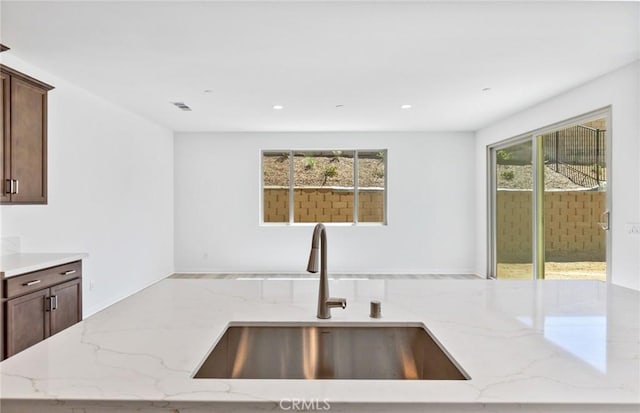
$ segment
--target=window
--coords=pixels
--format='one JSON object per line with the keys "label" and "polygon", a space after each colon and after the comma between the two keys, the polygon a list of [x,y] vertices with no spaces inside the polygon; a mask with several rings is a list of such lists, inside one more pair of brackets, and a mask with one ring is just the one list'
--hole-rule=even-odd
{"label": "window", "polygon": [[386,195],[387,149],[376,150],[311,150],[307,151],[291,150],[278,151],[270,150],[262,152],[262,222],[291,224],[320,222],[327,223],[371,223],[386,224]]}

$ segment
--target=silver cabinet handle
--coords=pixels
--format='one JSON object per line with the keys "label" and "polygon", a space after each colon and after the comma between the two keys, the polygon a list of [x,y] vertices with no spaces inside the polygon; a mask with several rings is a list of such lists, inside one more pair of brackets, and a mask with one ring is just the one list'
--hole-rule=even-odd
{"label": "silver cabinet handle", "polygon": [[34,281],[30,281],[26,283],[21,284],[24,286],[30,286],[38,284],[42,281],[40,280],[32,280]]}
{"label": "silver cabinet handle", "polygon": [[6,186],[5,189],[8,194],[17,194],[18,192],[18,185],[19,181],[17,180],[11,179],[7,179],[8,189]]}
{"label": "silver cabinet handle", "polygon": [[10,179],[6,179],[5,193],[8,194],[18,194],[18,186],[19,182],[18,180]]}
{"label": "silver cabinet handle", "polygon": [[76,273],[76,270],[69,270],[62,272],[61,275],[70,275]]}
{"label": "silver cabinet handle", "polygon": [[52,304],[51,305],[51,310],[56,310],[58,307],[58,298],[56,295],[52,295],[50,298]]}

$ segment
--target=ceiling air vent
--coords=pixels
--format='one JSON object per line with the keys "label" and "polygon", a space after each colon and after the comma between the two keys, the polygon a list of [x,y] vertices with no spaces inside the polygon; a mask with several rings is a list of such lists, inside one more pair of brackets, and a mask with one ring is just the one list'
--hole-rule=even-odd
{"label": "ceiling air vent", "polygon": [[183,102],[169,102],[178,108],[184,111],[192,111],[192,109],[187,105]]}

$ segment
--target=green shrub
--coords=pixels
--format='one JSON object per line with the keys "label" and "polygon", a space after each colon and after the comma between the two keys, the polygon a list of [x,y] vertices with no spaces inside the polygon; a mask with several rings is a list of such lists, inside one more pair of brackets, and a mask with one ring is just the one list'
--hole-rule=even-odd
{"label": "green shrub", "polygon": [[325,168],[324,172],[324,176],[328,178],[334,177],[338,175],[338,171],[336,166],[334,165],[329,165]]}
{"label": "green shrub", "polygon": [[510,170],[505,170],[507,171],[502,171],[500,175],[505,180],[510,181],[514,179],[515,175],[514,171]]}
{"label": "green shrub", "polygon": [[506,161],[511,159],[512,158],[512,154],[509,152],[505,150],[498,150],[496,153],[496,157],[497,163],[503,163]]}
{"label": "green shrub", "polygon": [[317,162],[315,158],[311,156],[305,156],[303,160],[304,169],[306,170],[310,170],[314,168]]}

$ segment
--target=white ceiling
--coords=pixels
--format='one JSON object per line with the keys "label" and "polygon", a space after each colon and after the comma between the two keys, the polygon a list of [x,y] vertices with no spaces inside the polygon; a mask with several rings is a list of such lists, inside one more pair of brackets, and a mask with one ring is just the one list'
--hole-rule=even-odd
{"label": "white ceiling", "polygon": [[[1,42],[13,48],[7,52],[174,130],[183,131],[474,130],[629,63],[639,58],[639,4],[635,2],[385,2],[168,2],[13,2],[1,1]],[[193,112],[181,112],[168,102],[181,100],[193,108]],[[284,105],[283,111],[272,110],[274,104]],[[414,105],[410,110],[399,109],[402,104]]]}

